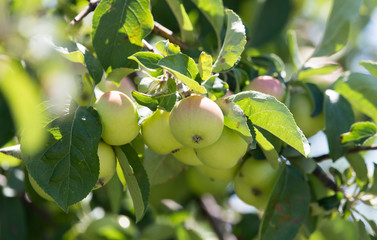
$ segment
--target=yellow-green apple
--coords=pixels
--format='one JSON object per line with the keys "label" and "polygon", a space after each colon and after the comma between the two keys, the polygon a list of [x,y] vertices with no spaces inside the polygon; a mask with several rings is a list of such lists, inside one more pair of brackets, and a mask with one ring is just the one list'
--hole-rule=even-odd
{"label": "yellow-green apple", "polygon": [[49,201],[54,201],[51,196],[48,195],[37,183],[31,176],[32,175],[28,174],[29,180],[31,185],[35,191],[40,196],[45,199]]}
{"label": "yellow-green apple", "polygon": [[196,150],[197,155],[200,161],[204,164],[208,166],[213,168],[224,169],[231,168],[236,165],[239,159],[243,157],[247,150],[248,144],[237,132],[231,129],[224,127],[221,135],[219,139],[214,143],[206,147],[201,148]]}
{"label": "yellow-green apple", "polygon": [[313,107],[311,103],[310,98],[306,93],[301,92],[297,92],[292,94],[291,99],[290,110],[298,126],[302,131],[307,138],[312,136],[324,128],[325,122],[324,116],[323,112],[315,117],[311,117],[312,111],[313,111]]}
{"label": "yellow-green apple", "polygon": [[280,101],[284,101],[286,94],[286,87],[277,79],[271,76],[265,75],[261,76],[259,76],[253,79],[249,84],[244,87],[243,91],[252,90],[258,91],[273,96]]}
{"label": "yellow-green apple", "polygon": [[171,112],[169,120],[170,128],[173,135],[179,142],[185,146],[193,148],[200,148],[208,146],[212,144],[218,140],[223,130],[224,124],[224,116],[219,106],[211,100],[203,96],[196,95],[185,98],[176,104]]}
{"label": "yellow-green apple", "polygon": [[193,166],[203,165],[203,164],[198,158],[193,148],[186,147],[182,147],[182,148],[172,152],[172,154],[176,159],[185,164]]}
{"label": "yellow-green apple", "polygon": [[230,181],[234,178],[240,166],[240,164],[236,164],[234,167],[226,169],[218,169],[209,167],[205,165],[199,165],[195,167],[200,172],[208,176],[213,179],[217,180]]}
{"label": "yellow-green apple", "polygon": [[202,173],[195,168],[196,167],[192,167],[187,170],[186,178],[187,176],[187,183],[193,193],[197,195],[202,195],[207,193],[209,194],[216,195],[220,195],[225,194],[226,190],[227,187],[230,182],[231,181],[217,180],[216,180]]}
{"label": "yellow-green apple", "polygon": [[178,142],[174,137],[171,132],[169,124],[169,119],[170,113],[166,111],[157,109],[153,114],[145,119],[141,125],[141,131],[145,144],[153,151],[158,154],[167,154],[179,149],[184,146]]}
{"label": "yellow-green apple", "polygon": [[98,147],[98,152],[97,152],[99,159],[99,177],[97,183],[93,189],[97,189],[105,185],[113,176],[116,170],[116,165],[117,163],[115,153],[112,147],[104,142],[100,140]]}
{"label": "yellow-green apple", "polygon": [[110,145],[123,145],[128,143],[132,141],[137,135],[139,133],[140,127],[138,124],[138,120],[139,118],[136,107],[132,100],[123,93],[116,91],[110,91],[105,93],[99,98],[95,104],[95,107],[100,117],[103,129],[102,133],[102,137],[105,142]]}
{"label": "yellow-green apple", "polygon": [[270,163],[266,160],[257,160],[251,157],[246,159],[236,175],[234,179],[234,190],[238,197],[246,203],[254,206],[259,209],[264,209],[268,202],[273,188],[277,178],[279,170],[271,167]]}

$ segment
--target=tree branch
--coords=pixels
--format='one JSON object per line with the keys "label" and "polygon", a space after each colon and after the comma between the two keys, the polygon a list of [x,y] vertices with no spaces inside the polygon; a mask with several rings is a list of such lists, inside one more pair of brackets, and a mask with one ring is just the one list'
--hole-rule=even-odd
{"label": "tree branch", "polygon": [[[373,145],[369,146],[361,146],[351,149],[346,152],[346,154],[356,153],[361,151],[376,150],[377,150],[377,145]],[[316,157],[312,157],[316,162],[320,162],[329,159],[331,159],[330,154],[325,154]]]}
{"label": "tree branch", "polygon": [[338,188],[338,187],[336,183],[331,179],[330,179],[320,166],[317,166],[313,172],[311,173],[314,175],[326,186],[332,190],[336,192],[342,191]]}
{"label": "tree branch", "polygon": [[90,0],[88,5],[69,23],[73,26],[76,25],[91,12],[94,11],[101,0]]}
{"label": "tree branch", "polygon": [[0,150],[1,153],[15,157],[19,159],[22,159],[22,155],[20,147],[20,144],[12,146],[8,147],[2,148]]}
{"label": "tree branch", "polygon": [[153,34],[158,35],[164,38],[169,40],[170,42],[175,44],[179,46],[180,48],[185,50],[189,49],[189,46],[184,43],[174,36],[172,31],[163,26],[157,22],[155,20],[154,25],[154,27],[152,31]]}

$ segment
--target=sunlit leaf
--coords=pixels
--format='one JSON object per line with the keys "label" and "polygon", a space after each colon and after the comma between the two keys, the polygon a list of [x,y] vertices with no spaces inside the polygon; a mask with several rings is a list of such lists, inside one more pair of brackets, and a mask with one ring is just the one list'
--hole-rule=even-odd
{"label": "sunlit leaf", "polygon": [[293,64],[293,66],[296,72],[302,65],[302,61],[299,54],[299,50],[297,40],[296,34],[293,30],[289,30],[287,34],[288,39],[288,43],[291,60]]}
{"label": "sunlit leaf", "polygon": [[144,67],[151,69],[156,69],[161,67],[157,64],[159,60],[163,58],[164,57],[160,55],[155,53],[149,52],[138,52],[129,57],[129,59],[135,60],[136,62]]}
{"label": "sunlit leaf", "polygon": [[341,143],[353,142],[356,144],[362,144],[369,138],[377,134],[377,127],[375,123],[371,122],[355,122],[351,127],[350,131],[341,135]]}
{"label": "sunlit leaf", "polygon": [[198,64],[198,69],[202,80],[207,80],[212,74],[212,56],[203,52],[202,52],[199,57]]}
{"label": "sunlit leaf", "polygon": [[261,148],[265,156],[273,168],[276,169],[279,167],[279,163],[278,158],[279,160],[279,155],[272,144],[267,140],[259,130],[255,128],[254,130],[256,133],[256,140],[258,144]]}
{"label": "sunlit leaf", "polygon": [[162,40],[158,42],[155,45],[158,51],[159,51],[165,56],[176,54],[181,52],[180,48],[179,46],[169,42],[169,40]]}
{"label": "sunlit leaf", "polygon": [[178,22],[180,28],[182,39],[185,42],[191,43],[194,42],[194,33],[193,31],[194,29],[187,13],[184,6],[182,1],[180,0],[166,0],[174,15]]}

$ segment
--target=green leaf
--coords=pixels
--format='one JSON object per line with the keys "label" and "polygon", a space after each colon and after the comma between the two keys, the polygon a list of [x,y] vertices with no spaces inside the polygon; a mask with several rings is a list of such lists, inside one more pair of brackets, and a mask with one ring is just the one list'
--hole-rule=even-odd
{"label": "green leaf", "polygon": [[269,74],[277,73],[279,74],[285,70],[285,66],[283,61],[282,61],[280,57],[275,54],[271,53],[272,54],[265,54],[258,56],[252,56],[251,59],[251,63],[254,65],[264,68],[267,72]]}
{"label": "green leaf", "polygon": [[294,71],[296,71],[301,68],[302,64],[302,61],[299,54],[299,50],[297,40],[295,31],[291,30],[289,30],[287,34],[289,51],[290,53],[291,61],[293,65],[294,69]]}
{"label": "green leaf", "polygon": [[135,214],[136,218],[136,222],[140,221],[144,215],[147,209],[148,199],[150,190],[150,186],[147,174],[135,150],[128,144],[124,145],[115,147],[115,151],[119,162],[125,176],[128,188],[129,189],[134,206]]}
{"label": "green leaf", "polygon": [[344,219],[339,216],[338,216],[333,219],[325,219],[320,222],[319,223],[317,229],[312,234],[309,239],[310,240],[321,240],[336,239],[349,240],[353,240],[357,239],[358,233],[355,223]]}
{"label": "green leaf", "polygon": [[111,72],[107,73],[107,76],[106,81],[111,81],[116,83],[120,83],[120,82],[124,77],[129,75],[130,74],[136,70],[129,68],[116,68],[118,69],[113,69]]}
{"label": "green leaf", "polygon": [[354,170],[358,179],[363,182],[366,182],[368,179],[368,171],[367,166],[363,157],[358,153],[354,153],[352,154],[346,154],[345,156],[347,160],[350,164],[351,166]]}
{"label": "green leaf", "polygon": [[352,74],[344,75],[341,79],[336,81],[334,85],[334,90],[340,93],[344,97],[357,109],[368,116],[371,117],[374,122],[377,123],[377,79],[373,76],[360,73],[350,73]]}
{"label": "green leaf", "polygon": [[331,73],[341,68],[342,67],[338,64],[336,63],[329,63],[322,66],[307,66],[300,71],[299,74],[298,79],[304,79],[314,75],[326,75]]}
{"label": "green leaf", "polygon": [[218,73],[227,71],[234,67],[234,65],[238,62],[246,44],[246,40],[245,27],[242,22],[238,15],[231,10],[227,9],[225,12],[227,16],[227,28],[224,41],[218,57],[213,66],[213,71]]}
{"label": "green leaf", "polygon": [[242,109],[235,103],[230,100],[224,99],[225,98],[221,98],[216,101],[217,104],[221,109],[223,113],[224,117],[224,125],[234,130],[239,132],[245,136],[250,137],[252,136],[249,129],[246,116]]}
{"label": "green leaf", "polygon": [[325,32],[320,43],[317,47],[313,57],[328,56],[333,54],[337,52],[343,48],[347,42],[350,29],[350,24],[353,19],[357,17],[359,13],[359,9],[363,1],[361,0],[333,0],[333,5],[329,17],[327,21]]}
{"label": "green leaf", "polygon": [[133,98],[135,99],[138,104],[139,102],[139,104],[147,107],[153,111],[155,111],[156,110],[159,103],[158,100],[154,99],[151,95],[146,94],[135,91],[133,91],[132,94]]}
{"label": "green leaf", "polygon": [[[373,180],[371,185],[366,192],[371,193],[375,195],[377,195],[377,165],[375,162],[373,165],[374,167]],[[377,228],[376,229],[377,231]]]}
{"label": "green leaf", "polygon": [[174,15],[178,22],[180,28],[182,40],[185,42],[192,43],[195,41],[194,30],[194,29],[188,15],[182,2],[182,0],[166,0]]}
{"label": "green leaf", "polygon": [[361,61],[360,64],[361,65],[365,68],[372,74],[377,78],[377,62],[369,61]]}
{"label": "green leaf", "polygon": [[352,125],[350,131],[341,135],[341,142],[342,144],[350,142],[354,142],[355,144],[359,145],[363,144],[366,140],[375,135],[376,135],[377,131],[377,126],[375,123],[371,122],[357,122]]}
{"label": "green leaf", "polygon": [[64,211],[68,211],[68,206],[75,204],[87,196],[97,182],[99,173],[99,161],[97,152],[102,130],[98,113],[91,107],[84,107],[80,106],[68,114],[60,117],[51,122],[48,127],[49,134],[48,141],[43,150],[34,155],[22,157],[31,176],[44,191],[53,198]]}
{"label": "green leaf", "polygon": [[169,78],[165,87],[163,91],[163,94],[159,94],[154,97],[159,103],[159,107],[169,112],[172,110],[175,104],[177,99],[177,95],[176,90],[177,92],[177,86],[175,80],[171,78]]}
{"label": "green leaf", "polygon": [[0,147],[1,147],[9,141],[11,140],[11,138],[15,136],[15,127],[13,122],[13,118],[10,111],[8,104],[1,91],[0,92],[0,127]]}
{"label": "green leaf", "polygon": [[229,87],[229,86],[227,83],[216,76],[214,76],[202,83],[202,87],[203,85],[207,90],[210,93],[214,95],[217,99],[222,97],[225,96],[228,91]]}
{"label": "green leaf", "polygon": [[271,133],[298,151],[305,156],[309,155],[310,147],[307,140],[297,126],[292,115],[286,106],[275,98],[271,96],[255,91],[245,91],[227,98],[240,106],[243,111],[253,124]]}
{"label": "green leaf", "polygon": [[153,18],[151,13],[149,0],[104,0],[99,3],[94,13],[92,25],[92,42],[102,66],[106,69],[111,66],[112,68],[127,67],[130,63],[128,57],[142,48],[142,39],[150,33],[154,26]]}
{"label": "green leaf", "polygon": [[175,77],[183,82],[187,86],[193,90],[201,94],[204,94],[208,91],[195,80],[199,71],[194,60],[186,55],[179,53],[177,54],[168,56],[161,59],[158,63],[158,65],[171,72]]}
{"label": "green leaf", "polygon": [[149,149],[147,149],[144,158],[144,166],[151,183],[151,185],[157,185],[165,182],[179,175],[184,169],[184,165],[177,161],[171,154],[165,155],[159,155],[155,153]]}
{"label": "green leaf", "polygon": [[325,121],[325,130],[328,142],[330,152],[330,156],[334,161],[344,155],[349,148],[343,145],[340,141],[340,135],[348,131],[354,122],[354,117],[352,108],[350,104],[343,96],[336,92],[332,90],[326,90],[325,95],[324,105]]}
{"label": "green leaf", "polygon": [[[45,107],[42,103],[41,93],[36,84],[27,74],[27,73],[18,62],[10,60],[5,60],[5,55],[4,58],[0,60],[0,89],[9,107],[16,129],[20,134],[23,151],[32,154],[40,150],[45,142],[46,136],[44,129],[44,125],[47,118],[44,111]],[[8,125],[1,125],[2,128]],[[2,114],[0,118],[4,118]]]}
{"label": "green leaf", "polygon": [[273,168],[276,169],[279,167],[279,163],[278,158],[279,160],[279,155],[272,144],[269,142],[257,128],[254,128],[254,130],[256,134],[256,140],[258,144],[261,148],[265,156]]}
{"label": "green leaf", "polygon": [[212,56],[204,52],[202,52],[199,57],[198,64],[198,69],[202,80],[206,80],[211,77],[212,73]]}
{"label": "green leaf", "polygon": [[221,32],[224,22],[224,8],[222,0],[190,0],[194,3],[207,19],[210,23],[214,29],[219,42],[221,39]]}
{"label": "green leaf", "polygon": [[146,68],[153,69],[158,69],[161,67],[157,64],[159,60],[163,58],[161,55],[155,53],[149,52],[138,52],[129,57],[129,59],[135,60],[138,64]]}
{"label": "green leaf", "polygon": [[111,211],[112,213],[117,214],[119,211],[121,207],[122,201],[124,197],[123,189],[124,187],[116,173],[114,175],[110,181],[103,187],[106,192],[110,205]]}
{"label": "green leaf", "polygon": [[283,235],[285,239],[293,239],[298,232],[300,227],[306,219],[309,212],[310,196],[310,189],[302,174],[295,168],[290,166],[285,166],[274,188],[265,212],[260,229],[260,240],[266,240],[281,239]]}
{"label": "green leaf", "polygon": [[24,206],[21,201],[21,198],[17,197],[8,198],[0,194],[0,239],[24,240],[28,239],[27,236],[27,226],[26,217],[25,213]]}
{"label": "green leaf", "polygon": [[5,154],[5,153],[0,152],[0,167],[4,167],[6,168],[18,166],[21,162],[21,160],[13,156]]}
{"label": "green leaf", "polygon": [[169,42],[169,40],[161,40],[155,44],[155,48],[156,47],[158,51],[160,51],[163,56],[173,55],[181,52],[180,48],[179,46]]}

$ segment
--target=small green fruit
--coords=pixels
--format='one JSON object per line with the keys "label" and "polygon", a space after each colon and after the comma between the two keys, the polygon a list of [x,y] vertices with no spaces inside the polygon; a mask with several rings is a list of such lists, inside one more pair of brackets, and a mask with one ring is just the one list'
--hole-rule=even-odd
{"label": "small green fruit", "polygon": [[43,198],[49,201],[54,201],[52,197],[47,194],[37,183],[31,176],[29,173],[28,175],[30,183],[33,188],[38,194],[39,195]]}
{"label": "small green fruit", "polygon": [[99,172],[99,178],[97,183],[93,189],[97,189],[107,184],[113,176],[115,172],[116,168],[116,163],[117,163],[115,154],[113,148],[104,142],[100,140],[98,147],[98,154],[100,167]]}
{"label": "small green fruit", "polygon": [[234,188],[235,192],[240,199],[249,204],[254,206],[259,209],[263,209],[266,207],[275,183],[278,176],[278,170],[271,167],[270,163],[266,160],[256,160],[251,157],[246,159],[239,171],[234,179]]}
{"label": "small green fruit", "polygon": [[230,182],[229,181],[217,180],[213,179],[197,170],[196,168],[192,167],[187,170],[187,175],[186,173],[187,181],[187,182],[192,192],[197,195],[209,194],[216,195],[223,195],[226,193],[226,189]]}
{"label": "small green fruit", "polygon": [[215,180],[232,181],[235,176],[240,166],[240,164],[238,164],[234,166],[234,167],[226,169],[217,169],[209,167],[205,165],[200,165],[195,167],[198,171],[206,175]]}
{"label": "small green fruit", "polygon": [[152,115],[145,119],[141,125],[141,131],[145,144],[153,151],[158,154],[167,154],[182,147],[183,147],[174,137],[171,132],[169,125],[169,119],[170,113],[166,111],[162,110],[156,110]]}
{"label": "small green fruit", "polygon": [[271,76],[265,75],[263,76],[259,76],[253,79],[243,90],[245,91],[249,90],[253,90],[257,91],[274,96],[277,100],[282,101],[284,101],[286,94],[286,87],[277,79]]}
{"label": "small green fruit", "polygon": [[138,119],[139,119],[135,104],[125,94],[118,91],[111,91],[103,94],[98,100],[95,104],[95,108],[100,116],[103,129],[102,137],[105,142],[110,145],[123,145],[128,143],[132,141],[137,135],[139,131],[140,127],[138,124]]}
{"label": "small green fruit", "polygon": [[194,150],[194,149],[187,147],[183,147],[172,153],[172,154],[176,159],[185,164],[193,166],[203,165],[203,164],[198,158]]}
{"label": "small green fruit", "polygon": [[200,161],[201,161],[206,165],[213,168],[224,169],[231,168],[236,165],[239,159],[243,157],[247,150],[248,144],[238,133],[226,127],[224,127],[221,135],[219,139],[213,144],[203,148],[197,149],[196,150],[197,155]]}
{"label": "small green fruit", "polygon": [[187,147],[196,148],[200,148],[208,146],[212,144],[218,140],[223,130],[224,124],[224,118],[220,108],[214,101],[202,96],[191,96],[182,100],[177,104],[175,106],[171,112],[169,122],[171,131],[174,137],[182,144]]}

